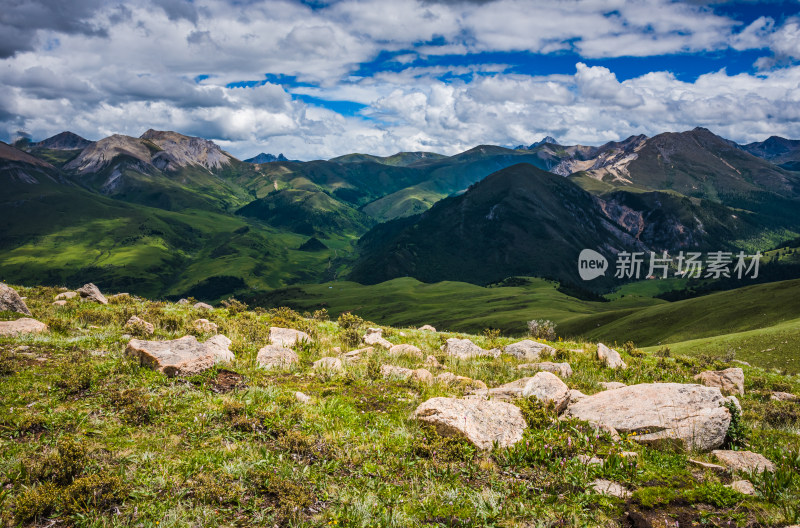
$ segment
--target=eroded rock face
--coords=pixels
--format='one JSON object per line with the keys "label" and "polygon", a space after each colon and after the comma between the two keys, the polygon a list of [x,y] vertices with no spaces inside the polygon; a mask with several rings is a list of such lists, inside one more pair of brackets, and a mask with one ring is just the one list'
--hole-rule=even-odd
{"label": "eroded rock face", "polygon": [[467,400],[452,398],[437,397],[428,400],[420,405],[412,416],[419,421],[433,425],[441,436],[452,436],[464,438],[480,449],[491,450],[495,442],[501,447],[510,447],[520,440],[526,427],[526,423],[520,409],[510,403],[479,399]]}
{"label": "eroded rock face", "polygon": [[293,350],[277,345],[267,345],[259,350],[257,356],[256,360],[259,365],[268,369],[283,369],[288,368],[292,365],[299,363],[299,356]]}
{"label": "eroded rock face", "polygon": [[717,371],[704,371],[693,378],[706,386],[720,388],[723,393],[728,394],[733,394],[744,395],[744,373],[742,368],[729,368],[728,369]]}
{"label": "eroded rock face", "polygon": [[555,354],[556,350],[552,347],[545,344],[530,340],[524,340],[519,342],[508,345],[503,349],[503,353],[508,354],[522,360],[538,361],[541,357],[545,356],[549,357]]}
{"label": "eroded rock face", "polygon": [[607,367],[614,369],[620,368],[625,369],[627,366],[617,351],[608,347],[602,343],[598,343],[597,348],[597,357],[606,364]]}
{"label": "eroded rock face", "polygon": [[389,348],[389,353],[393,355],[397,355],[406,354],[422,358],[423,356],[422,350],[413,345],[409,344],[397,344],[399,345],[394,345]]}
{"label": "eroded rock face", "polygon": [[75,291],[85,300],[96,302],[100,304],[108,304],[108,300],[101,292],[97,286],[92,283],[89,283]]}
{"label": "eroded rock face", "polygon": [[3,283],[0,283],[0,311],[7,311],[19,313],[26,315],[32,315],[24,300],[20,296],[17,291]]}
{"label": "eroded rock face", "polygon": [[518,398],[534,397],[545,402],[553,402],[557,412],[562,412],[568,405],[570,396],[568,386],[555,375],[549,372],[539,372],[534,376],[520,379],[488,390],[488,398],[499,400],[512,400]]}
{"label": "eroded rock face", "polygon": [[572,376],[573,372],[569,363],[539,362],[541,363],[529,363],[518,365],[517,369],[522,370],[537,370],[549,372],[554,374],[561,378],[567,378]]}
{"label": "eroded rock face", "polygon": [[598,393],[569,406],[564,416],[577,418],[591,423],[609,425],[621,433],[631,434],[634,440],[644,443],[672,440],[680,441],[687,449],[709,450],[719,447],[724,441],[731,419],[730,413],[722,404],[726,401],[718,388],[690,384],[668,383],[652,383],[635,385]]}
{"label": "eroded rock face", "polygon": [[37,320],[30,318],[22,318],[12,321],[0,321],[0,336],[15,336],[25,334],[46,332],[48,329],[47,325]]}
{"label": "eroded rock face", "polygon": [[443,348],[444,352],[448,355],[464,359],[480,356],[486,356],[495,357],[499,356],[500,351],[496,349],[488,350],[483,349],[473,343],[468,339],[449,338]]}
{"label": "eroded rock face", "polygon": [[142,364],[162,372],[169,377],[198,374],[214,366],[218,361],[218,343],[207,344],[198,342],[194,336],[186,336],[175,340],[161,341],[150,341],[133,339],[127,344],[126,353],[138,358]]}
{"label": "eroded rock face", "polygon": [[768,459],[761,454],[749,451],[715,450],[711,452],[719,461],[732,471],[749,472],[755,471],[760,473],[766,471],[771,472],[775,472],[775,465]]}
{"label": "eroded rock face", "polygon": [[289,329],[277,327],[270,327],[270,332],[269,339],[271,344],[290,348],[303,341],[310,341],[309,335],[304,332],[293,329]]}

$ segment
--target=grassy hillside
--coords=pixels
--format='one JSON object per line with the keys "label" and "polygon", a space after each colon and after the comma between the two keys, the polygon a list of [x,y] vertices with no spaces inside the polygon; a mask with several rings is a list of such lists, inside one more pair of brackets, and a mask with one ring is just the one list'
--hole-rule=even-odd
{"label": "grassy hillside", "polygon": [[[128,298],[115,299],[107,306],[71,301],[62,308],[51,304],[57,288],[20,288],[35,316],[50,325],[50,333],[0,338],[0,526],[74,526],[211,527],[238,526],[436,528],[563,526],[600,527],[627,525],[638,519],[650,526],[672,526],[677,516],[683,524],[728,527],[783,526],[800,521],[800,409],[795,402],[770,402],[769,391],[800,393],[799,380],[746,366],[742,414],[730,429],[726,447],[756,451],[776,464],[776,471],[762,474],[705,471],[689,461],[717,462],[712,455],[635,442],[636,433],[616,439],[580,421],[556,419],[556,414],[534,398],[513,400],[523,412],[526,429],[516,446],[483,452],[458,437],[444,436],[408,417],[422,403],[433,397],[464,397],[469,385],[428,384],[380,375],[380,365],[423,368],[422,358],[378,350],[338,372],[314,370],[311,362],[357,346],[343,326],[322,316],[309,320],[289,311],[253,312],[236,307],[201,312],[187,306]],[[154,324],[156,341],[192,334],[192,321],[201,316],[212,321],[231,339],[235,360],[191,377],[167,378],[126,355],[125,321],[134,314]],[[690,383],[697,372],[732,364],[681,357],[658,357],[622,351],[629,369],[613,371],[596,360],[593,346],[582,342],[553,342],[559,361],[569,361],[575,374],[564,380],[570,388],[594,395],[605,381]],[[443,370],[485,382],[490,388],[522,377],[516,358],[458,360],[440,353],[439,346],[448,337],[466,337],[483,347],[507,345],[512,340],[386,327],[383,334],[393,343],[409,343],[438,358]],[[258,368],[257,351],[266,344],[270,325],[303,329],[311,341],[296,348],[299,363],[283,371]],[[633,493],[628,501],[597,493],[589,483],[599,478],[615,481]],[[736,479],[750,479],[756,494],[749,497],[724,486]],[[359,336],[369,323],[350,320]],[[296,390],[310,397],[304,404],[296,397]],[[211,335],[196,334],[201,342]]]}

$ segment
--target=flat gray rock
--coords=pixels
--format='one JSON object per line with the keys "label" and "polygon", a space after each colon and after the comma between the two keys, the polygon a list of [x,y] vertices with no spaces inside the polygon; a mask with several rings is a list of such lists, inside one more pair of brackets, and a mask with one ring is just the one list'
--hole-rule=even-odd
{"label": "flat gray rock", "polygon": [[214,342],[210,344],[198,342],[194,336],[186,336],[175,340],[159,341],[150,341],[133,339],[127,344],[126,353],[139,359],[142,364],[149,367],[162,372],[169,377],[191,375],[197,374],[210,368],[220,361],[218,358],[221,354],[220,343]]}
{"label": "flat gray rock", "polygon": [[463,359],[467,359],[481,356],[498,357],[500,353],[500,351],[496,349],[488,350],[483,349],[473,343],[468,339],[449,338],[443,346],[444,351],[447,355]]}
{"label": "flat gray rock", "polygon": [[522,360],[537,361],[544,356],[552,356],[557,352],[554,348],[548,345],[531,340],[525,340],[505,346],[503,353]]}
{"label": "flat gray rock", "polygon": [[775,465],[768,459],[761,454],[749,451],[715,450],[711,452],[719,461],[732,471],[750,472],[755,471],[760,473],[766,471],[771,472],[775,472]]}

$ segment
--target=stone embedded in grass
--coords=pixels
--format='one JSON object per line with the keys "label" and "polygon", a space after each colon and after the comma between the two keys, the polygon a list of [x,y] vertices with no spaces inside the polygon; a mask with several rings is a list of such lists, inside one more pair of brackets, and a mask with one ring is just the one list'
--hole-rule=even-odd
{"label": "stone embedded in grass", "polygon": [[413,369],[390,365],[382,365],[380,369],[381,375],[386,379],[395,378],[404,380],[409,379],[423,383],[429,384],[433,383],[434,379],[433,375],[426,369]]}
{"label": "stone embedded in grass", "polygon": [[502,353],[510,355],[518,359],[525,360],[537,361],[543,356],[552,356],[557,352],[554,348],[548,345],[531,340],[526,339],[506,346]]}
{"label": "stone embedded in grass", "polygon": [[530,363],[522,364],[517,366],[518,371],[527,369],[544,371],[552,373],[562,378],[567,378],[572,376],[573,372],[569,363],[539,362],[541,363]]}
{"label": "stone embedded in grass", "polygon": [[510,447],[521,440],[526,426],[526,422],[519,408],[509,403],[487,400],[468,400],[452,398],[436,397],[430,399],[418,406],[412,415],[416,420],[433,425],[440,436],[464,438],[480,449],[491,450],[496,442],[500,448]]}
{"label": "stone embedded in grass", "polygon": [[294,394],[295,399],[300,403],[303,404],[309,404],[311,401],[311,397],[297,390]]}
{"label": "stone embedded in grass", "polygon": [[364,342],[369,345],[378,345],[388,350],[392,348],[393,344],[387,340],[382,336],[382,329],[376,328],[369,328],[363,338]]}
{"label": "stone embedded in grass", "polygon": [[750,472],[755,471],[760,473],[765,471],[770,472],[775,472],[775,465],[768,459],[761,454],[749,451],[715,450],[711,452],[719,461],[732,471]]}
{"label": "stone embedded in grass", "polygon": [[198,302],[193,305],[193,308],[200,310],[212,310],[213,306],[203,302]]}
{"label": "stone embedded in grass", "polygon": [[555,375],[549,372],[539,372],[535,376],[523,378],[488,390],[486,396],[498,400],[511,400],[519,398],[527,398],[532,396],[544,402],[553,402],[556,411],[560,413],[566,408],[569,402],[569,387]]}
{"label": "stone embedded in grass", "polygon": [[259,350],[257,355],[256,362],[262,367],[269,369],[284,369],[299,363],[299,356],[293,350],[277,345],[267,345]]}
{"label": "stone embedded in grass", "polygon": [[744,480],[737,480],[726,486],[740,493],[745,495],[752,496],[756,495],[756,489],[750,481]]}
{"label": "stone embedded in grass", "polygon": [[701,461],[689,458],[688,461],[691,464],[701,469],[705,470],[709,470],[716,473],[726,473],[727,469],[723,466],[716,464]]}
{"label": "stone embedded in grass", "polygon": [[722,393],[744,395],[744,371],[740,368],[736,367],[718,371],[705,371],[693,377],[705,386],[721,388]]}
{"label": "stone embedded in grass", "polygon": [[443,367],[436,357],[432,355],[428,355],[424,363],[424,365],[425,365],[432,368],[438,368],[436,369],[443,368]]}
{"label": "stone embedded in grass", "polygon": [[452,356],[462,359],[467,359],[481,356],[498,357],[500,353],[499,349],[486,350],[476,345],[468,339],[449,338],[442,348],[446,355]]}
{"label": "stone embedded in grass", "polygon": [[602,343],[598,343],[597,348],[597,357],[606,364],[607,367],[614,369],[620,368],[625,369],[627,366],[617,351],[608,347]]}
{"label": "stone embedded in grass", "polygon": [[108,304],[108,299],[104,296],[96,285],[92,283],[87,283],[82,287],[77,290],[77,292],[84,300],[96,302],[100,304]]}
{"label": "stone embedded in grass", "polygon": [[0,283],[0,311],[8,311],[20,313],[27,315],[32,315],[24,300],[20,296],[17,291],[3,283]]}
{"label": "stone embedded in grass", "polygon": [[72,299],[78,297],[79,293],[72,291],[66,291],[68,292],[63,292],[56,295],[54,299],[54,300],[58,301],[59,300],[67,300]]}
{"label": "stone embedded in grass", "polygon": [[215,354],[217,362],[234,362],[235,356],[229,348],[232,342],[228,337],[220,334],[212,337],[203,343]]}
{"label": "stone embedded in grass", "polygon": [[426,331],[435,332],[437,331],[435,327],[426,324],[418,328],[419,331]]}
{"label": "stone embedded in grass", "polygon": [[397,344],[399,345],[394,345],[389,348],[389,353],[392,355],[400,355],[405,354],[415,356],[420,358],[424,357],[422,351],[417,347],[413,345],[409,344]]}
{"label": "stone embedded in grass", "polygon": [[324,357],[314,362],[313,365],[314,370],[330,371],[334,371],[336,372],[345,370],[341,359],[334,357]]}
{"label": "stone embedded in grass", "polygon": [[456,385],[461,386],[466,389],[481,390],[488,390],[487,385],[482,381],[463,376],[456,375],[450,372],[444,372],[435,377],[435,381],[442,384],[451,385]]}
{"label": "stone embedded in grass", "polygon": [[350,363],[354,363],[359,361],[372,354],[374,351],[373,347],[367,347],[363,348],[354,350],[341,354],[341,358]]}
{"label": "stone embedded in grass", "polygon": [[791,393],[777,391],[773,391],[770,395],[770,399],[774,401],[798,401],[799,397]]}
{"label": "stone embedded in grass", "polygon": [[217,333],[218,329],[218,325],[215,323],[208,320],[209,319],[200,318],[193,321],[192,325],[194,330],[199,333],[208,334]]}
{"label": "stone embedded in grass", "polygon": [[309,336],[304,332],[293,329],[282,328],[278,327],[270,327],[269,340],[271,344],[290,348],[302,342],[310,342]]}
{"label": "stone embedded in grass", "polygon": [[51,303],[55,306],[65,306],[67,305],[67,301],[65,300],[58,300]]}
{"label": "stone embedded in grass", "polygon": [[128,332],[135,335],[152,335],[155,329],[154,325],[142,319],[135,315],[133,315],[128,320],[124,326],[123,329]]}
{"label": "stone embedded in grass", "polygon": [[631,492],[618,483],[602,479],[597,479],[588,484],[588,488],[596,493],[616,497],[622,499],[626,499],[631,496]]}
{"label": "stone embedded in grass", "polygon": [[629,386],[614,390],[597,393],[569,406],[563,417],[575,418],[597,424],[606,424],[640,443],[655,443],[672,440],[681,442],[686,449],[712,450],[723,444],[731,421],[730,411],[722,405],[726,400],[718,388],[706,387],[700,385],[672,383],[650,383]]}
{"label": "stone embedded in grass", "polygon": [[185,298],[180,298],[182,299],[178,300],[176,304],[181,305],[186,305],[190,304],[190,302],[189,300]]}
{"label": "stone embedded in grass", "polygon": [[47,325],[37,320],[30,318],[21,318],[13,321],[0,321],[0,336],[15,336],[23,334],[41,333],[47,331],[48,329]]}
{"label": "stone embedded in grass", "polygon": [[628,386],[624,383],[618,382],[599,382],[598,384],[605,390],[614,390],[622,388]]}
{"label": "stone embedded in grass", "polygon": [[175,340],[161,341],[149,341],[133,339],[127,344],[126,353],[138,358],[142,364],[162,372],[170,377],[197,374],[212,367],[226,356],[225,351],[232,355],[222,340],[200,343],[194,336],[186,336]]}

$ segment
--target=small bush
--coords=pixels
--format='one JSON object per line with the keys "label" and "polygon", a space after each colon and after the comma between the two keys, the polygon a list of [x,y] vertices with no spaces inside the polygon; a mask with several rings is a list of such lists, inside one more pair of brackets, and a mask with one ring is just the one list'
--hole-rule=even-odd
{"label": "small bush", "polygon": [[438,434],[435,428],[430,426],[423,426],[420,432],[414,436],[411,446],[411,452],[416,456],[423,458],[430,458],[448,462],[467,462],[473,460],[477,453],[477,449],[471,444],[464,439],[452,437],[444,437]]}
{"label": "small bush", "polygon": [[270,317],[270,326],[285,328],[294,328],[302,322],[302,318],[299,313],[292,309],[287,307],[280,307],[276,308],[270,309],[268,313]]}
{"label": "small bush", "polygon": [[747,432],[741,413],[736,405],[733,401],[727,401],[724,405],[729,411],[731,416],[731,420],[725,441],[725,446],[732,447],[743,446],[746,440]]}
{"label": "small bush", "polygon": [[671,356],[671,350],[669,347],[665,346],[663,347],[662,347],[653,354],[658,357],[663,358],[667,358]]}
{"label": "small bush", "polygon": [[519,400],[515,402],[522,412],[523,416],[530,429],[540,429],[548,427],[558,418],[555,409],[554,402],[551,401],[545,402],[535,397]]}
{"label": "small bush", "polygon": [[343,344],[348,347],[355,347],[361,342],[361,334],[360,329],[364,324],[364,320],[360,317],[349,312],[345,312],[338,317],[337,322],[341,330],[340,334],[340,338]]}
{"label": "small bush", "polygon": [[228,299],[221,302],[222,306],[227,309],[229,315],[235,315],[243,312],[248,309],[248,305],[243,302],[239,301],[233,297]]}
{"label": "small bush", "polygon": [[742,494],[717,482],[704,483],[697,487],[684,491],[683,495],[686,500],[692,504],[701,503],[707,504],[722,508],[729,508],[735,506],[744,498]]}
{"label": "small bush", "polygon": [[195,475],[188,483],[191,494],[197,501],[205,503],[222,505],[236,503],[238,494],[236,487],[233,484],[232,479],[226,474],[214,473],[216,474],[200,473]]}
{"label": "small bush", "polygon": [[312,318],[315,320],[321,322],[330,320],[329,319],[329,314],[327,308],[323,308],[321,309],[313,311]]}
{"label": "small bush", "polygon": [[48,455],[30,463],[26,467],[30,482],[41,481],[49,481],[62,485],[69,485],[76,477],[82,473],[88,461],[87,450],[83,445],[70,438],[62,438],[57,444],[56,450]]}
{"label": "small bush", "polygon": [[800,406],[797,402],[785,401],[771,401],[764,407],[763,420],[768,424],[774,426],[795,426],[800,424]]}
{"label": "small bush", "polygon": [[68,395],[74,395],[89,389],[93,380],[93,371],[89,362],[87,359],[79,356],[72,356],[74,357],[65,359],[59,367],[60,372],[58,377],[55,382],[55,385],[60,388]]}
{"label": "small bush", "polygon": [[76,479],[63,493],[63,509],[70,513],[87,513],[93,510],[98,511],[106,511],[112,506],[121,502],[127,494],[126,487],[120,477],[104,473],[90,475]]}
{"label": "small bush", "polygon": [[16,501],[14,513],[17,521],[21,523],[35,520],[47,515],[54,511],[58,506],[60,491],[58,487],[52,483],[47,482],[34,488],[28,489],[19,496]]}
{"label": "small bush", "polygon": [[550,341],[556,340],[556,324],[549,320],[538,319],[540,320],[534,320],[528,321],[528,332],[531,337],[538,339],[544,339]]}
{"label": "small bush", "polygon": [[142,425],[151,423],[154,417],[160,412],[160,408],[144,390],[139,388],[133,388],[112,393],[108,396],[112,404],[121,415],[122,419],[129,424]]}
{"label": "small bush", "polygon": [[315,501],[313,491],[308,485],[290,480],[278,478],[274,478],[269,481],[265,487],[267,493],[275,498],[280,510],[284,514],[289,514],[310,507]]}
{"label": "small bush", "polygon": [[485,328],[483,331],[483,335],[486,339],[488,343],[488,347],[493,348],[497,347],[497,341],[500,337],[501,333],[500,329],[492,328]]}

